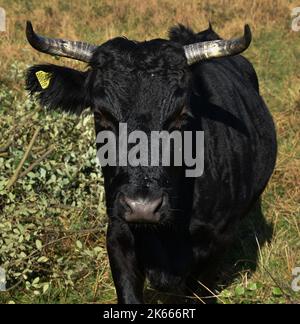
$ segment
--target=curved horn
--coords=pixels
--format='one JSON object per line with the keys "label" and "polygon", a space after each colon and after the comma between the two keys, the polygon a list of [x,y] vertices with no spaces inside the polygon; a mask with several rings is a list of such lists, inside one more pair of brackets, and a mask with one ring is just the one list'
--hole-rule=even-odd
{"label": "curved horn", "polygon": [[65,40],[59,39],[54,39],[37,35],[34,31],[31,22],[27,20],[26,29],[26,36],[28,41],[32,47],[41,52],[54,55],[66,57],[74,59],[85,62],[90,62],[93,52],[97,47],[97,46],[82,42]]}
{"label": "curved horn", "polygon": [[218,40],[202,42],[188,45],[184,46],[184,49],[187,60],[188,65],[191,65],[200,61],[215,58],[235,55],[239,54],[248,48],[251,42],[252,38],[251,31],[249,25],[245,25],[244,30],[244,35],[240,38],[229,40]]}

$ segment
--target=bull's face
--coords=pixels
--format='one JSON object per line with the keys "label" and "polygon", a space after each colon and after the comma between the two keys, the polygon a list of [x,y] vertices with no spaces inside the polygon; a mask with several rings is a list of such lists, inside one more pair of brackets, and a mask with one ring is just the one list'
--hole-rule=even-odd
{"label": "bull's face", "polygon": [[[175,41],[163,40],[156,40],[140,43],[127,40],[123,38],[117,38],[97,47],[85,43],[51,39],[35,34],[30,23],[27,24],[27,37],[31,45],[38,50],[47,53],[74,58],[89,63],[89,69],[85,72],[52,65],[41,65],[30,68],[27,75],[27,88],[33,93],[37,93],[41,103],[53,109],[59,108],[65,111],[80,113],[87,107],[91,107],[95,117],[95,125],[99,152],[107,144],[101,137],[109,131],[115,141],[113,163],[103,163],[103,169],[108,213],[110,217],[121,218],[130,223],[143,223],[162,224],[179,219],[187,211],[182,208],[187,206],[189,187],[193,181],[187,181],[184,163],[179,164],[175,157],[185,153],[186,142],[182,136],[179,146],[173,145],[168,146],[169,161],[163,161],[163,148],[159,142],[153,145],[153,132],[160,132],[182,134],[187,130],[194,129],[194,120],[190,105],[190,98],[192,90],[192,75],[189,65],[204,59],[236,54],[248,47],[251,37],[249,30],[246,26],[244,37],[230,41],[217,40],[184,46]],[[137,131],[144,135],[134,141],[129,141],[130,134]],[[128,136],[125,160],[124,153],[119,144]],[[131,150],[142,138],[147,140],[141,143],[138,152]],[[153,148],[158,150],[158,160],[152,161]],[[120,131],[120,125],[126,125],[126,135]],[[193,154],[190,150],[187,154]],[[181,162],[186,161],[182,157]]]}
{"label": "bull's face", "polygon": [[[174,149],[174,145],[169,146],[170,163],[163,163],[163,154],[159,154],[158,165],[154,166],[151,162],[151,154],[155,148],[155,143],[151,143],[152,135],[162,131],[172,134],[175,130],[180,134],[190,127],[193,118],[189,105],[190,75],[182,47],[167,41],[158,40],[142,43],[136,43],[120,38],[108,42],[97,49],[91,63],[92,69],[89,78],[89,85],[92,111],[94,111],[96,132],[98,136],[97,142],[103,142],[100,136],[108,130],[115,136],[116,150],[111,147],[111,151],[115,151],[115,159],[116,165],[103,166],[108,214],[113,217],[121,217],[128,222],[137,223],[165,223],[175,215],[183,214],[183,199],[184,166],[174,166],[172,158]],[[126,163],[122,162],[120,142],[125,139],[126,151]],[[142,136],[134,142],[128,144],[128,137],[134,133]],[[135,145],[140,145],[140,150],[132,156],[131,153]],[[99,151],[107,142],[98,144]],[[145,139],[147,143],[139,143]],[[138,158],[136,162],[132,160]]]}

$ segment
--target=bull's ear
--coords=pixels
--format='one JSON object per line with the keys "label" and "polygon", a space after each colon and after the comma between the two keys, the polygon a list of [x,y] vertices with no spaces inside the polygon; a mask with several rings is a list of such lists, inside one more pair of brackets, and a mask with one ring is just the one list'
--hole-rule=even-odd
{"label": "bull's ear", "polygon": [[59,109],[66,112],[77,114],[81,114],[84,109],[90,106],[90,103],[88,98],[87,83],[87,78],[88,72],[81,72],[69,68],[53,65],[36,65],[31,67],[27,70],[26,81],[26,89],[32,94],[36,94],[41,104],[51,109]]}

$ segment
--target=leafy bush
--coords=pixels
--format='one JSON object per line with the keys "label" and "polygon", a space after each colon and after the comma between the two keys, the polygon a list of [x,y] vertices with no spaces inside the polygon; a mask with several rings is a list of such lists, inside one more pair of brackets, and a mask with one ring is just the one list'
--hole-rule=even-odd
{"label": "leafy bush", "polygon": [[[105,221],[103,182],[100,171],[95,162],[95,152],[93,123],[91,115],[79,118],[57,113],[46,113],[23,92],[16,98],[14,93],[3,86],[0,91],[1,111],[5,118],[0,120],[1,136],[0,149],[0,202],[1,206],[0,231],[0,264],[6,271],[8,283],[11,291],[22,287],[36,295],[45,294],[51,285],[63,287],[74,286],[81,275],[96,270],[105,255],[104,245]],[[8,191],[7,185],[23,156],[34,132],[40,126],[40,130],[30,153],[23,166],[17,180]],[[14,64],[11,68],[10,75],[14,82],[21,82],[26,65]],[[46,157],[31,170],[32,165],[43,155]]]}

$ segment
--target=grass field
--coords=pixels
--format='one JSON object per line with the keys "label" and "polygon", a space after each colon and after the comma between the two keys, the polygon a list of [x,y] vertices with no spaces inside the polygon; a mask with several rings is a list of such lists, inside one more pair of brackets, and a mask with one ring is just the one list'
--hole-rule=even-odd
{"label": "grass field", "polygon": [[[72,117],[55,113],[46,113],[38,104],[31,101],[24,89],[24,71],[32,64],[46,62],[84,69],[84,64],[61,58],[57,59],[34,51],[26,42],[24,32],[25,20],[31,20],[37,31],[49,36],[83,40],[99,44],[110,38],[120,35],[135,39],[142,40],[166,36],[169,28],[179,22],[191,26],[196,32],[207,28],[209,20],[222,37],[231,37],[241,34],[244,23],[249,23],[253,33],[253,43],[245,55],[254,65],[259,76],[261,91],[273,115],[277,129],[279,151],[276,169],[262,198],[261,209],[259,205],[241,226],[232,252],[227,257],[221,273],[217,299],[219,303],[300,303],[300,294],[291,290],[292,269],[300,265],[300,194],[299,190],[300,168],[300,34],[291,30],[291,10],[297,6],[297,1],[275,0],[236,1],[222,0],[205,1],[181,0],[80,0],[68,1],[5,0],[0,3],[7,13],[7,33],[0,33],[0,131],[0,264],[7,272],[8,290],[0,293],[0,303],[116,303],[116,298],[109,267],[105,244],[106,218],[101,174],[94,162],[95,155],[93,122],[90,116]],[[151,290],[149,302],[165,302],[166,296]],[[31,140],[33,145],[17,177],[12,177],[25,156]],[[201,296],[194,296],[202,302]]]}

